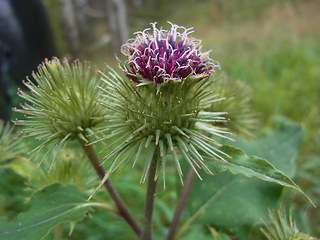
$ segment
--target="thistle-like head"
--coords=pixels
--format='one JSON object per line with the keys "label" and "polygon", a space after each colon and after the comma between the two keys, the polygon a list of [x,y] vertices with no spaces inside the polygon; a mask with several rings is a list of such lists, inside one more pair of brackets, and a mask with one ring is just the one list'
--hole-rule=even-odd
{"label": "thistle-like head", "polygon": [[[70,148],[64,148],[57,154],[54,166],[50,167],[51,163],[45,162],[40,167],[36,167],[35,163],[30,161],[22,162],[23,166],[26,171],[18,172],[27,179],[27,189],[33,192],[37,191],[46,187],[52,184],[57,183],[66,184],[71,183],[77,186],[81,190],[88,192],[92,192],[97,184],[98,183],[98,179],[94,171],[89,162],[85,160],[85,155],[80,152]],[[48,158],[53,158],[55,154],[49,154]]]}
{"label": "thistle-like head", "polygon": [[110,174],[123,164],[132,160],[132,168],[139,159],[144,159],[144,168],[140,182],[144,184],[152,162],[156,161],[156,179],[162,169],[164,184],[165,178],[166,161],[171,154],[182,183],[183,172],[180,163],[180,156],[185,159],[201,180],[201,177],[197,170],[201,168],[212,175],[205,162],[205,157],[210,156],[213,160],[224,161],[231,156],[218,149],[221,145],[213,137],[230,139],[227,135],[232,134],[223,128],[213,126],[218,122],[225,121],[224,112],[209,112],[205,110],[215,101],[217,96],[210,87],[214,80],[210,76],[220,65],[209,57],[209,52],[201,52],[201,41],[188,36],[193,30],[171,24],[171,30],[156,29],[156,23],[152,23],[152,28],[136,33],[136,38],[130,40],[122,46],[121,52],[128,57],[122,69],[130,80],[124,79],[112,69],[102,78],[105,84],[105,97],[101,104],[105,106],[108,112],[105,116],[109,123],[104,126],[105,139],[110,139],[110,144],[106,149],[109,153],[105,156],[105,160],[112,159],[112,164],[109,169]]}
{"label": "thistle-like head", "polygon": [[216,123],[225,122],[224,112],[209,112],[205,110],[216,100],[217,95],[209,89],[214,80],[210,78],[205,81],[201,81],[202,75],[197,77],[191,76],[182,81],[166,81],[159,85],[153,81],[143,82],[139,84],[122,78],[113,69],[102,78],[105,83],[105,101],[101,102],[108,110],[106,117],[108,121],[103,130],[105,136],[101,139],[110,139],[107,149],[108,153],[104,159],[112,159],[112,164],[109,168],[110,174],[120,166],[132,161],[132,169],[138,161],[143,161],[144,167],[140,183],[144,183],[152,162],[156,159],[157,163],[156,172],[157,179],[161,168],[163,175],[163,180],[165,184],[165,176],[166,162],[171,154],[182,183],[183,172],[179,160],[184,159],[194,170],[201,180],[197,169],[203,168],[207,173],[213,174],[207,167],[205,159],[208,155],[210,159],[218,161],[226,161],[230,156],[219,149],[220,145],[218,139],[223,138],[232,139],[226,136],[232,134],[223,128],[215,127]]}
{"label": "thistle-like head", "polygon": [[143,80],[153,81],[157,83],[162,83],[168,80],[183,80],[192,75],[200,75],[204,78],[209,77],[216,69],[220,68],[219,63],[210,58],[208,52],[201,52],[201,41],[188,35],[193,32],[191,27],[187,29],[171,23],[171,30],[157,29],[156,23],[152,23],[152,30],[149,28],[141,32],[137,32],[135,38],[130,40],[122,46],[121,51],[128,59],[123,69],[129,78],[136,82]]}
{"label": "thistle-like head", "polygon": [[22,125],[27,127],[21,131],[27,136],[32,136],[41,141],[37,149],[41,150],[52,143],[61,146],[66,140],[79,139],[86,141],[85,134],[101,122],[104,115],[105,108],[97,103],[100,95],[100,91],[98,87],[99,79],[98,74],[87,64],[83,64],[78,61],[71,64],[65,59],[62,63],[58,58],[46,61],[38,67],[38,71],[32,74],[33,80],[28,79],[24,83],[30,91],[23,91],[19,89],[18,95],[27,102],[20,105],[22,109],[14,109],[14,111],[24,114],[26,119],[14,121],[16,125]]}
{"label": "thistle-like head", "polygon": [[222,122],[221,125],[229,128],[233,132],[243,137],[251,139],[255,137],[254,133],[256,132],[259,126],[259,115],[252,110],[251,102],[252,98],[252,90],[248,84],[243,81],[239,80],[234,81],[227,77],[224,77],[215,83],[214,86],[211,86],[212,90],[219,94],[219,98],[223,101],[218,101],[211,104],[207,111],[215,112],[223,110],[228,113],[224,116],[231,121],[226,122]]}
{"label": "thistle-like head", "polygon": [[278,208],[280,209],[274,210],[269,210],[269,219],[264,219],[264,223],[262,227],[260,229],[265,236],[268,240],[317,240],[318,238],[310,236],[310,235],[299,231],[297,227],[294,219],[292,216],[292,212],[287,213],[285,209],[282,207]]}
{"label": "thistle-like head", "polygon": [[13,160],[20,157],[20,156],[23,152],[23,146],[21,142],[16,140],[17,134],[9,123],[6,123],[0,119],[0,166],[1,168],[1,164],[6,164],[8,161]]}

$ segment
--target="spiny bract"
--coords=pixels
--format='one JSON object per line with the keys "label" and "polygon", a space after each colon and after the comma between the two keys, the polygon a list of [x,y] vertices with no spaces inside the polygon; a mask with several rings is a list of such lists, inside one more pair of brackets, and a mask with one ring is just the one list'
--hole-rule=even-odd
{"label": "spiny bract", "polygon": [[168,153],[172,155],[177,169],[182,182],[182,175],[179,152],[199,176],[197,169],[202,168],[211,173],[205,163],[204,156],[208,156],[218,161],[224,161],[229,156],[217,148],[221,145],[211,136],[226,138],[229,133],[225,129],[213,126],[215,122],[225,121],[223,116],[225,112],[210,112],[202,111],[216,101],[217,96],[208,88],[214,80],[209,79],[203,80],[203,75],[189,76],[182,81],[166,81],[159,85],[155,82],[137,83],[120,77],[115,71],[111,70],[103,79],[106,85],[104,89],[105,93],[105,99],[102,103],[109,111],[106,117],[110,124],[100,131],[105,133],[105,137],[97,140],[109,139],[109,145],[105,147],[111,150],[104,159],[115,158],[110,169],[110,173],[124,163],[132,159],[134,166],[139,159],[145,159],[145,166],[142,174],[141,183],[145,182],[154,155],[158,158],[156,179],[162,167],[163,173],[163,179],[165,179],[165,167]]}
{"label": "spiny bract", "polygon": [[[98,179],[89,162],[85,158],[84,154],[80,153],[74,149],[69,148],[65,148],[57,154],[54,166],[52,167],[46,162],[39,167],[36,167],[35,163],[29,161],[25,163],[25,172],[20,175],[26,176],[28,189],[33,192],[38,191],[52,184],[57,183],[65,184],[70,183],[76,185],[79,189],[89,193],[91,193],[97,185]],[[53,158],[53,154],[49,154],[49,158]],[[49,174],[48,170],[51,169]]]}
{"label": "spiny bract", "polygon": [[46,61],[38,67],[38,71],[32,74],[34,80],[27,79],[24,83],[31,93],[19,89],[18,95],[27,101],[19,106],[23,109],[13,109],[25,115],[26,120],[18,120],[14,121],[16,125],[22,125],[27,127],[21,131],[28,137],[33,136],[42,142],[39,145],[34,151],[39,152],[43,150],[50,145],[49,151],[53,148],[59,148],[66,140],[79,139],[86,141],[85,135],[94,127],[101,122],[105,111],[104,107],[98,104],[98,100],[101,92],[97,87],[99,82],[99,78],[95,71],[87,64],[83,64],[77,61],[70,65],[66,59],[62,64],[58,58]]}
{"label": "spiny bract", "polygon": [[217,80],[216,84],[212,85],[212,91],[215,91],[219,96],[220,101],[214,102],[206,111],[218,111],[222,109],[228,113],[224,116],[231,121],[227,123],[222,123],[221,125],[229,128],[233,132],[242,136],[246,138],[255,138],[254,134],[257,130],[259,125],[259,121],[258,114],[253,111],[251,106],[252,92],[251,88],[244,81],[238,80],[232,80],[226,77],[222,77]]}
{"label": "spiny bract", "polygon": [[269,221],[268,223],[265,219],[264,224],[264,225],[265,226],[261,227],[261,230],[268,240],[318,240],[318,238],[310,236],[310,235],[299,231],[292,216],[291,212],[287,215],[286,211],[285,211],[284,207],[281,207],[277,210],[269,210]]}
{"label": "spiny bract", "polygon": [[0,164],[4,164],[11,160],[13,160],[20,157],[24,150],[21,141],[20,141],[16,139],[18,135],[14,130],[14,128],[8,123],[6,123],[0,119]]}

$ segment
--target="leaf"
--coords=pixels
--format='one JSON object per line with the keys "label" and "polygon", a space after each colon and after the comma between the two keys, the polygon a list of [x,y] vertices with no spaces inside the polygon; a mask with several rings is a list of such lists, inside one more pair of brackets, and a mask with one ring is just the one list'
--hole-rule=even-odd
{"label": "leaf", "polygon": [[264,216],[267,212],[267,208],[276,208],[278,200],[280,196],[282,188],[280,185],[272,184],[260,180],[255,178],[248,178],[241,175],[235,175],[228,172],[226,172],[213,176],[205,175],[202,183],[198,179],[194,182],[192,190],[187,203],[190,216],[180,229],[182,235],[189,228],[191,223],[196,221],[203,224],[209,224],[213,226],[218,230],[230,234],[246,236],[251,226],[259,222],[261,216]]}
{"label": "leaf", "polygon": [[304,192],[287,176],[279,170],[266,160],[258,157],[253,156],[249,156],[243,151],[239,149],[229,146],[225,146],[220,149],[224,152],[228,153],[232,158],[225,162],[212,161],[208,162],[208,166],[215,170],[216,172],[220,172],[229,171],[234,174],[242,174],[248,177],[256,177],[262,180],[275,183],[284,186],[293,188],[299,191],[303,195],[311,202],[312,202]]}
{"label": "leaf", "polygon": [[273,131],[269,131],[265,136],[259,139],[252,141],[247,141],[240,138],[236,138],[236,142],[232,145],[242,149],[249,155],[254,155],[266,159],[271,163],[278,169],[285,173],[289,177],[294,177],[296,168],[295,167],[295,160],[298,154],[298,151],[302,143],[305,132],[304,128],[299,124],[291,121],[285,118],[277,117],[278,120],[281,124],[278,129]]}
{"label": "leaf", "polygon": [[[203,174],[204,181],[195,180],[187,204],[187,213],[190,216],[176,234],[181,235],[190,228],[190,224],[196,220],[201,223],[211,225],[217,229],[224,232],[236,234],[242,239],[247,235],[251,227],[259,222],[261,217],[267,214],[267,208],[276,208],[283,187],[281,185],[273,184],[254,178],[247,178],[240,174],[236,175],[226,171],[228,167],[231,171],[237,159],[245,156],[243,152],[234,150],[236,154],[231,160],[229,158],[230,166],[222,165],[217,170],[226,172],[212,176]],[[246,141],[239,139],[234,143],[238,146],[249,152],[250,155],[256,155],[263,158],[267,158],[271,163],[282,171],[292,176],[294,172],[294,161],[303,138],[304,130],[299,124],[289,122],[285,122],[280,128],[269,132],[268,135],[260,139],[252,141]],[[259,164],[260,159],[263,166],[269,166],[264,161],[257,157],[250,157],[246,156]],[[291,184],[290,180],[283,178],[284,184]]]}
{"label": "leaf", "polygon": [[54,227],[60,223],[65,222],[79,221],[83,219],[87,210],[88,204],[85,203],[87,196],[80,191],[73,185],[70,184],[66,185],[54,184],[34,194],[30,201],[31,206],[29,210],[23,213],[19,214],[15,222],[8,222],[6,218],[0,218],[0,239],[13,240],[19,239],[20,240],[26,240],[43,239]]}

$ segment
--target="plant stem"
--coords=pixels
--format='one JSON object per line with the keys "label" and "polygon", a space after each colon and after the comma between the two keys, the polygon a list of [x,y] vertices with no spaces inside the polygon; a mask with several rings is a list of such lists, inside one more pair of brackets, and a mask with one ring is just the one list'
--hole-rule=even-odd
{"label": "plant stem", "polygon": [[54,236],[54,240],[61,240],[62,238],[64,227],[64,223],[62,223],[58,224],[55,228]]}
{"label": "plant stem", "polygon": [[[118,214],[125,219],[130,226],[137,235],[137,236],[141,236],[142,232],[141,228],[140,227],[129,211],[122,199],[114,187],[110,179],[107,179],[104,183],[104,185],[107,190],[114,201],[118,209]],[[80,139],[78,141],[91,163],[94,168],[100,179],[103,179],[106,173],[105,169],[101,165],[101,163],[98,155],[94,146],[92,145],[86,145],[86,143]]]}
{"label": "plant stem", "polygon": [[144,226],[144,231],[142,235],[142,240],[151,240],[152,238],[152,219],[154,206],[155,194],[158,180],[156,179],[155,179],[157,164],[158,159],[158,155],[157,151],[155,151],[151,164],[148,175],[148,183],[146,196],[144,214],[145,219]]}
{"label": "plant stem", "polygon": [[173,219],[170,226],[169,232],[167,238],[167,240],[173,240],[177,227],[179,223],[180,218],[188,196],[190,191],[195,177],[195,173],[193,169],[191,167],[188,173],[185,181],[184,186],[181,192],[176,208]]}

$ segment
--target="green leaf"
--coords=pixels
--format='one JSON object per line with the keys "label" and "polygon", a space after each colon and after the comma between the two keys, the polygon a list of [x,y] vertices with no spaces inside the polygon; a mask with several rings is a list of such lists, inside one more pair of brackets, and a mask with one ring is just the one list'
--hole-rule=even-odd
{"label": "green leaf", "polygon": [[266,159],[271,163],[278,169],[285,173],[289,177],[294,177],[296,168],[295,167],[295,161],[298,154],[298,151],[302,143],[305,132],[304,128],[299,124],[291,121],[285,118],[277,117],[278,120],[281,124],[277,130],[270,131],[261,138],[253,141],[247,141],[240,138],[236,138],[236,141],[233,145],[244,150],[248,155],[254,155]]}
{"label": "green leaf", "polygon": [[311,201],[299,187],[287,176],[279,170],[266,160],[258,157],[253,156],[249,156],[243,151],[237,148],[229,146],[225,146],[220,149],[228,154],[233,157],[226,162],[212,161],[208,162],[208,166],[215,170],[216,172],[220,172],[229,171],[234,174],[242,174],[248,177],[256,177],[262,180],[275,183],[284,186],[293,188],[297,190],[301,193],[311,202]]}
{"label": "green leaf", "polygon": [[[222,165],[216,167],[216,171],[226,171],[213,176],[203,174],[203,181],[195,180],[187,204],[187,213],[190,216],[178,231],[177,235],[181,235],[189,229],[191,223],[196,220],[203,224],[210,224],[218,230],[232,234],[236,234],[242,239],[247,235],[251,227],[259,222],[261,217],[267,214],[267,208],[276,208],[283,187],[281,185],[273,184],[254,178],[249,178],[239,174],[233,175],[230,171],[237,173],[243,172],[244,174],[254,176],[296,188],[295,184],[288,178],[277,170],[273,170],[272,165],[291,176],[294,174],[294,161],[303,138],[304,130],[299,124],[289,122],[285,122],[279,129],[269,132],[265,137],[252,141],[245,141],[238,138],[235,144],[241,147],[252,155],[257,155],[258,157],[249,157],[242,151],[230,148],[233,152],[233,158],[228,160],[229,163],[218,162]],[[267,169],[272,178],[263,173],[261,169]],[[273,164],[269,164],[260,157],[267,158]],[[237,169],[236,165],[240,163],[245,165]],[[251,166],[244,167],[248,164],[253,164],[252,169],[247,169]],[[252,161],[252,163],[247,162],[245,161]]]}
{"label": "green leaf", "polygon": [[43,239],[57,224],[64,222],[73,222],[82,220],[87,210],[88,204],[85,203],[87,196],[81,192],[73,185],[70,184],[66,185],[54,184],[34,194],[30,201],[31,206],[29,210],[26,212],[19,214],[15,222],[8,222],[6,218],[0,218],[0,239],[13,240],[19,239],[20,240],[28,240]]}
{"label": "green leaf", "polygon": [[190,195],[188,201],[186,210],[190,216],[180,229],[181,234],[189,228],[192,222],[196,222],[204,224],[210,224],[218,230],[227,233],[231,235],[246,236],[253,225],[259,222],[261,217],[267,214],[267,208],[276,208],[278,200],[281,194],[282,186],[268,183],[255,178],[248,178],[241,175],[235,175],[228,172],[225,172],[214,176],[204,175],[203,183],[196,178]]}

